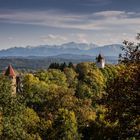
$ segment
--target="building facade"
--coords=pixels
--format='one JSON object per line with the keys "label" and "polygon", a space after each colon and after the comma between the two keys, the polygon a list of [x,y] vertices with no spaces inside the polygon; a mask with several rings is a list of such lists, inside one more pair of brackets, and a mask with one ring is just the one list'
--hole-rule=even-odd
{"label": "building facade", "polygon": [[96,66],[99,68],[104,68],[105,66],[105,59],[100,53],[96,59]]}
{"label": "building facade", "polygon": [[11,85],[12,95],[16,95],[17,89],[17,76],[12,66],[10,64],[7,69],[4,71],[4,75],[8,77],[11,82]]}

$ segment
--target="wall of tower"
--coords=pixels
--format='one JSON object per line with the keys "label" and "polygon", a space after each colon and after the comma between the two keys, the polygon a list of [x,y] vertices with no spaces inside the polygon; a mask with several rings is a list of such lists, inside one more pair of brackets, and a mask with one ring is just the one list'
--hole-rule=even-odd
{"label": "wall of tower", "polygon": [[104,68],[105,66],[105,60],[103,58],[100,62],[96,62],[96,66],[99,68]]}
{"label": "wall of tower", "polygon": [[9,79],[11,79],[11,83],[12,95],[16,95],[16,76],[14,76]]}

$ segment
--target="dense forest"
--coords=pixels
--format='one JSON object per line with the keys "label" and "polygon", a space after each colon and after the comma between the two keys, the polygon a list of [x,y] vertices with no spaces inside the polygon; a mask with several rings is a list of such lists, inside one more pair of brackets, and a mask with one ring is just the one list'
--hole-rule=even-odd
{"label": "dense forest", "polygon": [[[13,67],[17,70],[27,71],[30,72],[42,69],[46,69],[51,65],[49,64],[56,63],[60,63],[60,64],[65,62],[67,65],[70,62],[74,63],[72,64],[77,64],[83,62],[91,62],[95,61],[95,56],[76,55],[72,55],[66,56],[66,54],[62,54],[64,55],[64,59],[63,56],[62,58],[58,56],[50,56],[46,57],[38,56],[20,57],[21,56],[17,57],[12,56],[6,57],[0,57],[0,71],[2,71],[8,66],[6,65],[12,64]],[[112,56],[106,56],[106,62],[110,64],[117,64],[118,62],[118,57]]]}
{"label": "dense forest", "polygon": [[138,140],[140,137],[139,133],[140,127],[139,107],[140,97],[140,54],[139,52],[140,44],[135,45],[129,42],[125,41],[125,45],[123,49],[125,53],[120,56],[120,63],[116,65],[106,64],[105,68],[98,68],[94,62],[86,62],[80,63],[74,66],[70,64],[66,66],[53,64],[48,69],[40,70],[34,73],[27,73],[22,75],[22,89],[15,97],[11,93],[11,84],[8,77],[0,76],[0,139],[5,140]]}

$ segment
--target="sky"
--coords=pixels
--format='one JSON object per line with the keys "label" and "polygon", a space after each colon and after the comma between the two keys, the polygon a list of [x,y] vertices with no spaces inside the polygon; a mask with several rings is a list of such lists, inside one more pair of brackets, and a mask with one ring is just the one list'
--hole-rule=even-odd
{"label": "sky", "polygon": [[121,43],[125,40],[132,40],[140,30],[140,0],[0,0],[0,49],[4,49],[17,46],[17,47],[34,46],[48,44],[61,44],[74,41],[80,43],[91,43],[101,45]]}

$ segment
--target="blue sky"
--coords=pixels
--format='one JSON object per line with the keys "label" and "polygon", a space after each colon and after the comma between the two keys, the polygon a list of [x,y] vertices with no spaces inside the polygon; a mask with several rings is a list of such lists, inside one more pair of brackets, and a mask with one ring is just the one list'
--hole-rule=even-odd
{"label": "blue sky", "polygon": [[86,43],[92,43],[100,45],[116,43],[122,43],[123,40],[126,39],[132,40],[136,34],[136,33],[140,32],[140,0],[0,0],[0,49],[2,49],[17,46],[22,46],[33,45],[33,46],[45,44],[60,44],[73,41],[77,42]]}

